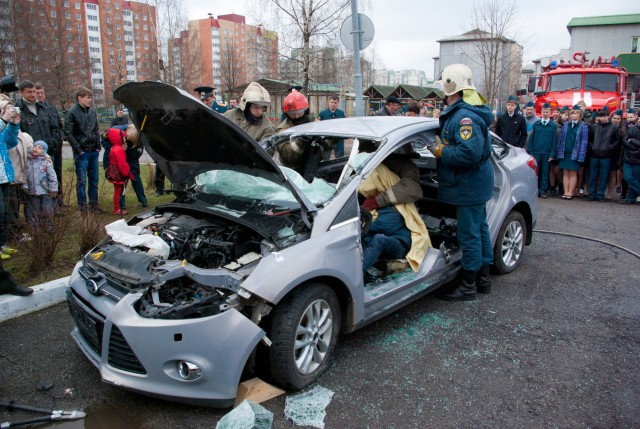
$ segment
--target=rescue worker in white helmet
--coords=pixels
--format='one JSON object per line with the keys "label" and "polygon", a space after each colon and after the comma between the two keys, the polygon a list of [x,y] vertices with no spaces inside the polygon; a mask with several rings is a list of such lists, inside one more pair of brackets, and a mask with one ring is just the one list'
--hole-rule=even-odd
{"label": "rescue worker in white helmet", "polygon": [[[309,103],[307,97],[293,88],[282,104],[285,118],[276,129],[276,134],[289,128],[314,121],[314,116],[310,114]],[[309,158],[308,153],[311,144],[311,140],[298,138],[281,144],[277,148],[277,156],[276,160],[282,165],[296,170],[300,172],[305,168],[304,164]]]}
{"label": "rescue worker in white helmet", "polygon": [[464,64],[453,64],[444,68],[440,82],[445,95],[444,101],[447,106],[440,118],[440,135],[429,149],[437,159],[438,189],[438,200],[456,207],[457,238],[462,251],[462,273],[460,282],[455,289],[441,296],[444,300],[463,301],[476,299],[476,293],[489,293],[491,288],[490,267],[493,263],[493,252],[487,220],[486,203],[493,196],[494,172],[490,158],[492,149],[489,127],[493,120],[493,115],[485,100],[477,91],[473,84],[471,70]]}
{"label": "rescue worker in white helmet", "polygon": [[256,82],[251,82],[245,90],[240,100],[239,106],[224,113],[225,116],[241,128],[248,134],[257,141],[259,141],[274,134],[275,132],[274,128],[270,121],[265,117],[265,113],[271,102],[270,95],[266,89]]}

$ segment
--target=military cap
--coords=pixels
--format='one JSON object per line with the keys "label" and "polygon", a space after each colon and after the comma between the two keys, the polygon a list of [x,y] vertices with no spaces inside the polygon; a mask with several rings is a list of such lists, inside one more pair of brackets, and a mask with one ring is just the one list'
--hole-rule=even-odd
{"label": "military cap", "polygon": [[545,102],[542,106],[542,108],[551,108],[551,105],[547,102]]}
{"label": "military cap", "polygon": [[204,100],[208,98],[213,96],[213,92],[215,88],[206,86],[195,87],[194,91],[197,92],[200,97],[201,100]]}
{"label": "military cap", "polygon": [[507,103],[512,102],[517,104],[517,99],[512,95],[511,94],[508,98]]}
{"label": "military cap", "polygon": [[534,105],[533,101],[530,101],[526,103],[525,106],[526,107],[535,107],[535,103]]}
{"label": "military cap", "polygon": [[569,106],[565,106],[567,105],[563,106],[562,107],[560,110],[561,112],[570,111],[570,110]]}

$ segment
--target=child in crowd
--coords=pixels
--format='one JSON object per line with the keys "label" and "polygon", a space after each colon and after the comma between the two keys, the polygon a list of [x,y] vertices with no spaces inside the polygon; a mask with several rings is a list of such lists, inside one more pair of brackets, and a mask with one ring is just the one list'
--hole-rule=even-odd
{"label": "child in crowd", "polygon": [[22,185],[24,190],[28,193],[27,212],[27,219],[30,225],[34,227],[42,226],[49,232],[53,230],[53,216],[54,212],[53,199],[57,197],[58,187],[57,178],[50,158],[47,158],[48,145],[43,141],[39,140],[33,143],[33,148],[27,160],[26,171],[26,175],[27,183]]}
{"label": "child in crowd", "polygon": [[123,216],[128,214],[127,210],[121,208],[120,202],[124,187],[128,179],[133,179],[129,164],[127,163],[125,150],[123,146],[126,140],[126,132],[117,128],[110,128],[107,132],[107,137],[112,146],[109,153],[109,165],[107,169],[107,180],[114,184],[113,204],[114,204],[113,214]]}

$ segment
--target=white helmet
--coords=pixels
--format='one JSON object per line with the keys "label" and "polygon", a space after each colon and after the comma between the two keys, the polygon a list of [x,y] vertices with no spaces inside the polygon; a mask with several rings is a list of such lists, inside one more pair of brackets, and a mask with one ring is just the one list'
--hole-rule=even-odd
{"label": "white helmet", "polygon": [[245,90],[241,98],[239,105],[240,109],[244,111],[248,102],[254,104],[261,106],[269,107],[271,101],[269,93],[266,89],[256,82],[251,82]]}
{"label": "white helmet", "polygon": [[441,80],[437,81],[442,87],[445,96],[449,96],[463,90],[468,89],[476,90],[473,81],[471,69],[467,66],[463,64],[453,64],[446,67],[441,74]]}

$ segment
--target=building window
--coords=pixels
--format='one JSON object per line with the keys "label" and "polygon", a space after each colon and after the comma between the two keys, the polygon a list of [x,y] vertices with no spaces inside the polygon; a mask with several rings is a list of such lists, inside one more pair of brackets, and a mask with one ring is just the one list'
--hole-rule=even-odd
{"label": "building window", "polygon": [[56,16],[56,12],[55,10],[51,10],[50,14],[52,18],[55,18]]}
{"label": "building window", "polygon": [[80,3],[76,2],[75,5],[75,9],[79,10],[81,6]]}
{"label": "building window", "polygon": [[70,12],[66,11],[65,12],[64,14],[65,18],[70,19]]}
{"label": "building window", "polygon": [[640,37],[632,37],[631,49],[631,53],[638,53],[638,42],[640,38]]}
{"label": "building window", "polygon": [[76,20],[81,20],[82,18],[81,14],[76,14]]}
{"label": "building window", "polygon": [[89,25],[88,27],[89,31],[93,31],[97,32],[99,31],[99,27],[95,26],[93,26]]}
{"label": "building window", "polygon": [[97,5],[93,4],[87,4],[87,9],[92,10],[97,10]]}

